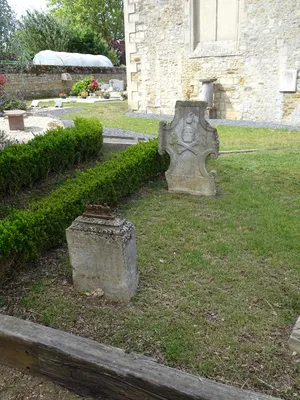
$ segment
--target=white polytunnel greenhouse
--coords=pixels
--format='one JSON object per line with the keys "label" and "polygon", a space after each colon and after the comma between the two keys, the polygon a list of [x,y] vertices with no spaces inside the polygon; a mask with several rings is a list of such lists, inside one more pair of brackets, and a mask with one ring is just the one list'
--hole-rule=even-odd
{"label": "white polytunnel greenhouse", "polygon": [[113,67],[112,63],[106,56],[74,53],[61,52],[57,52],[49,50],[45,50],[36,54],[32,62],[36,65],[41,65],[64,66],[87,67]]}

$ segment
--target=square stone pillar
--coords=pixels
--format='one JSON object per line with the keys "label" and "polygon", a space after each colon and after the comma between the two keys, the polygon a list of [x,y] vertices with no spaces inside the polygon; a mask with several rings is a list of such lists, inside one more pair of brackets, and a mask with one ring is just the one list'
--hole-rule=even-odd
{"label": "square stone pillar", "polygon": [[26,111],[20,110],[8,110],[10,111],[5,111],[5,116],[9,117],[8,118],[9,125],[9,129],[12,131],[19,130],[23,131],[25,130],[24,121],[24,116],[26,113]]}
{"label": "square stone pillar", "polygon": [[83,216],[78,217],[66,231],[70,260],[73,270],[73,281],[75,289],[80,292],[92,292],[99,288],[104,291],[104,295],[107,299],[116,301],[129,302],[131,298],[136,294],[138,285],[138,276],[136,244],[135,229],[132,223],[117,218],[111,219],[104,219],[95,215],[85,216],[86,212]]}

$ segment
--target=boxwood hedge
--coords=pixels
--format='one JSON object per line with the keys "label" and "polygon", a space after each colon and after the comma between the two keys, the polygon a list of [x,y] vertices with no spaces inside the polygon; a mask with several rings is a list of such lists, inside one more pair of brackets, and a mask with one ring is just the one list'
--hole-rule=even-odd
{"label": "boxwood hedge", "polygon": [[3,149],[0,153],[0,195],[11,193],[35,184],[40,181],[45,180],[51,172],[57,173],[62,171],[74,164],[97,156],[102,146],[102,137],[103,129],[98,119],[94,118],[77,118],[75,121],[75,127],[67,128],[58,127],[47,131],[44,135],[37,136],[26,144],[9,146]]}
{"label": "boxwood hedge", "polygon": [[112,205],[116,204],[120,199],[132,193],[146,180],[165,170],[169,161],[159,155],[157,149],[157,139],[128,148],[123,152],[117,154],[110,160],[86,171],[78,173],[76,177],[68,180],[59,188],[55,190],[43,200],[33,203],[28,210],[18,210],[11,213],[7,219],[0,221],[0,263],[3,271],[16,262],[32,259],[38,255],[40,251],[59,245],[65,240],[65,230],[77,216],[81,215],[88,202],[106,203]]}

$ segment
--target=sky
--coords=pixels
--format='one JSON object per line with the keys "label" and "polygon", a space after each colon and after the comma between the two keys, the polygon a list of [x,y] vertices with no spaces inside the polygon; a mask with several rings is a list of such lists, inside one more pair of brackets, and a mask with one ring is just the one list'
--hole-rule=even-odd
{"label": "sky", "polygon": [[26,9],[45,9],[46,7],[46,0],[7,0],[9,4],[16,13],[19,18],[24,13]]}

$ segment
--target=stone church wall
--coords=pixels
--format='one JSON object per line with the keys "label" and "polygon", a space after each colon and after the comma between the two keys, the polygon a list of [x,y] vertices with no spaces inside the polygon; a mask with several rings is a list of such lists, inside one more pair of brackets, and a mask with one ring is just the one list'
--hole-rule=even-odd
{"label": "stone church wall", "polygon": [[[291,124],[300,124],[300,76],[297,71],[300,67],[300,10],[297,0],[237,0],[238,14],[238,31],[235,46],[227,46],[225,41],[223,48],[201,51],[196,54],[192,46],[194,31],[192,16],[194,0],[125,0],[125,14],[127,61],[127,79],[129,95],[129,104],[132,109],[150,113],[173,113],[176,100],[190,99],[198,101],[201,88],[201,79],[217,78],[214,87],[214,103],[218,118],[281,122]],[[287,70],[296,70],[297,78],[294,92],[280,92],[280,75]]]}

